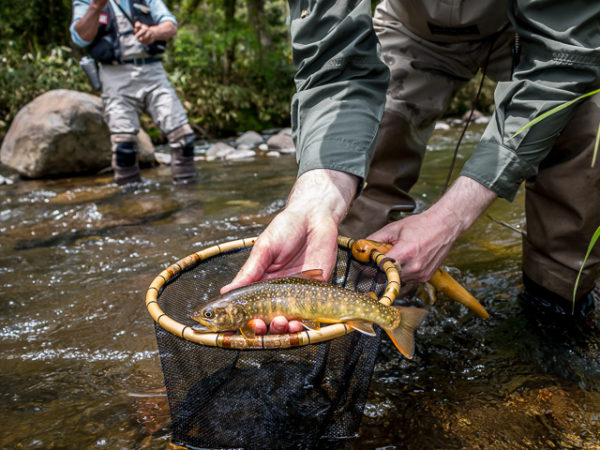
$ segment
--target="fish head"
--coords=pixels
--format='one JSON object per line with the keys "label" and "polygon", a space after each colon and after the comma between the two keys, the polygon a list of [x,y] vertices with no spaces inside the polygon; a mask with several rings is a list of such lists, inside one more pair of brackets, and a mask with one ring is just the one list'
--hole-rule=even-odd
{"label": "fish head", "polygon": [[192,313],[191,318],[199,323],[192,327],[194,331],[205,332],[218,332],[222,331],[235,330],[241,327],[248,319],[242,306],[228,301],[220,300],[216,300],[207,304]]}

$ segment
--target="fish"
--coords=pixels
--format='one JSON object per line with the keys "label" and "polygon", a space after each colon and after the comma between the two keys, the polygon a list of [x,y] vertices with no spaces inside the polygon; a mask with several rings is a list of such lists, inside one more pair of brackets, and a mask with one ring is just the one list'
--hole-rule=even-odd
{"label": "fish", "polygon": [[387,306],[379,302],[374,293],[363,293],[330,284],[322,281],[322,271],[317,269],[286,277],[256,282],[230,291],[214,299],[192,312],[190,317],[197,322],[192,328],[195,332],[219,332],[240,330],[246,340],[256,337],[250,321],[259,318],[268,323],[276,316],[283,315],[289,320],[298,320],[309,330],[319,330],[322,323],[343,323],[355,330],[370,336],[375,336],[374,324],[380,326],[388,335],[396,347],[405,357],[412,359],[414,354],[414,331],[421,323],[427,314],[427,310],[413,307]]}

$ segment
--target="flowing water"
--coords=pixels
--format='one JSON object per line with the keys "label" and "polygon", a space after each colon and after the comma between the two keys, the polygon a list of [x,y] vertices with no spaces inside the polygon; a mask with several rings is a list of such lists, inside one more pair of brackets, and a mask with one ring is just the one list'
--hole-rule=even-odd
{"label": "flowing water", "polygon": [[[153,326],[144,306],[145,291],[156,275],[168,265],[193,252],[216,243],[257,235],[283,205],[297,170],[292,156],[231,163],[199,162],[199,183],[189,186],[172,186],[168,167],[143,170],[144,183],[130,188],[113,185],[110,175],[21,182],[0,187],[0,274],[1,298],[0,329],[1,397],[0,448],[164,448],[169,446],[169,417]],[[348,448],[600,448],[600,337],[597,330],[576,337],[540,330],[522,310],[516,298],[520,289],[520,235],[484,216],[455,246],[445,265],[491,312],[491,318],[484,322],[462,307],[440,297],[417,335],[418,355],[412,362],[398,357],[385,338],[378,358],[360,432]],[[434,201],[444,183],[458,129],[436,133],[431,141],[421,180],[414,191],[421,209]],[[490,215],[518,228],[524,224],[522,192],[512,204],[499,200],[489,209]],[[472,150],[483,129],[479,125],[468,131],[459,165]]]}

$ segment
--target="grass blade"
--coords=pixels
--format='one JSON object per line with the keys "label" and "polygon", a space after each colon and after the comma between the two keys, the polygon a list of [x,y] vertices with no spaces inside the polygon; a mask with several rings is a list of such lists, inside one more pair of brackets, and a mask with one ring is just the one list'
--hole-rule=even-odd
{"label": "grass blade", "polygon": [[598,131],[596,137],[595,143],[592,160],[591,167],[593,168],[595,165],[597,155],[600,142],[600,124],[599,122]]}
{"label": "grass blade", "polygon": [[548,117],[562,110],[583,99],[596,94],[600,92],[600,89],[584,94],[572,100],[562,104],[542,114],[529,122],[509,138],[506,142],[510,141],[512,139],[524,131]]}
{"label": "grass blade", "polygon": [[588,247],[587,252],[581,266],[577,277],[575,283],[573,293],[572,314],[574,314],[576,295],[577,290],[581,274],[589,256],[593,248],[600,237],[600,225],[596,230],[590,242]]}

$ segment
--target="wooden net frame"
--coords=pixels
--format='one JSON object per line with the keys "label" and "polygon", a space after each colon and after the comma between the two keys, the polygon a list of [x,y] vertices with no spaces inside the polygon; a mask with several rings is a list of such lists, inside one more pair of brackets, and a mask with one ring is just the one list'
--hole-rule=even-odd
{"label": "wooden net frame", "polygon": [[[192,330],[191,326],[183,324],[168,316],[161,308],[157,302],[162,288],[166,286],[168,281],[186,269],[212,257],[226,252],[248,248],[253,246],[258,237],[253,237],[229,242],[212,246],[194,253],[180,260],[163,270],[152,282],[146,293],[146,307],[150,315],[159,326],[174,335],[195,343],[210,346],[239,349],[275,349],[296,347],[324,342],[348,334],[354,330],[343,323],[332,324],[323,327],[319,330],[306,330],[296,333],[263,335],[248,339],[239,334],[221,333],[199,333]],[[385,289],[378,301],[389,307],[399,294],[400,286],[400,276],[394,261],[377,250],[372,250],[369,255],[369,259],[385,274],[387,281]],[[338,246],[352,250],[355,240],[342,236],[338,236]]]}

